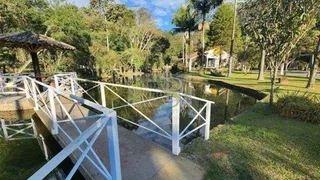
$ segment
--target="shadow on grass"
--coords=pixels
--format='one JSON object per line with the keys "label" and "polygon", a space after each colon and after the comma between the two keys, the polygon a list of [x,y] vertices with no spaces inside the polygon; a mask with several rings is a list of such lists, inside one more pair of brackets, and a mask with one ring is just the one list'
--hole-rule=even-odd
{"label": "shadow on grass", "polygon": [[209,141],[197,140],[182,153],[194,160],[208,169],[204,179],[268,179],[272,178],[277,179],[320,179],[320,173],[318,169],[320,165],[319,146],[320,148],[320,126],[296,120],[282,118],[275,114],[275,110],[266,104],[259,103],[242,115],[236,118],[235,123],[216,128],[211,132]]}

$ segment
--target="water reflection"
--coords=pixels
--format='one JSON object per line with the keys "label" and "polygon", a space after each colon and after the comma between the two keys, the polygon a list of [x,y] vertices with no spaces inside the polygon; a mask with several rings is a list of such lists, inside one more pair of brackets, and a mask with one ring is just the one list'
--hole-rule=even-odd
{"label": "water reflection", "polygon": [[[111,108],[122,107],[114,109],[117,111],[117,115],[121,116],[119,124],[128,129],[147,139],[149,139],[169,148],[171,147],[171,141],[164,138],[139,126],[140,125],[148,128],[157,133],[161,133],[161,130],[152,123],[146,120],[151,119],[154,123],[170,134],[171,130],[172,103],[171,98],[160,98],[166,95],[163,93],[157,93],[116,87],[109,87],[125,99],[121,99],[110,91],[106,90],[107,107]],[[151,88],[166,90],[174,90],[215,102],[216,104],[212,106],[211,113],[211,128],[221,124],[227,123],[232,117],[244,111],[249,107],[256,103],[256,99],[233,90],[213,84],[203,83],[199,83],[183,80],[178,81],[172,78],[167,77],[162,74],[155,74],[153,75],[145,75],[128,77],[124,77],[117,79],[117,83],[120,84]],[[180,130],[185,129],[195,116],[197,114],[193,109],[193,108],[199,111],[206,104],[197,100],[185,97],[184,100],[180,100],[181,105],[180,112]],[[186,132],[190,131],[199,126],[203,121],[199,116],[188,128]],[[200,129],[185,139],[184,138],[182,143],[186,143],[195,137],[202,134],[202,129]],[[94,98],[100,100],[100,91],[96,88],[89,92]],[[141,104],[136,102],[155,98],[159,98],[159,99]],[[94,84],[86,83],[81,85],[86,87],[86,90]],[[147,118],[143,116],[134,109],[137,109],[147,116]],[[127,102],[134,104],[134,108],[127,105]],[[136,125],[125,122],[129,120],[137,124]],[[205,110],[200,114],[205,118]],[[192,109],[189,105],[193,107]]]}

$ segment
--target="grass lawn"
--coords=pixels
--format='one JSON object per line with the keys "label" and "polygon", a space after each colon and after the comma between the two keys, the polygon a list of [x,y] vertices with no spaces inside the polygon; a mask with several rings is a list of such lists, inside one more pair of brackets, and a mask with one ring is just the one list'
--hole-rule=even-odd
{"label": "grass lawn", "polygon": [[237,118],[234,123],[221,126],[219,126],[211,131],[210,140],[205,141],[199,137],[183,150],[182,155],[195,161],[207,169],[204,179],[320,179],[320,125],[311,124],[296,120],[282,118],[275,114],[272,108],[264,103],[259,103]]}
{"label": "grass lawn", "polygon": [[[265,73],[265,80],[261,81],[257,81],[257,73],[253,73],[245,74],[242,72],[234,72],[231,77],[217,77],[209,75],[206,74],[202,75],[197,72],[192,72],[190,73],[186,73],[179,75],[180,78],[184,78],[189,79],[203,81],[211,79],[213,80],[217,80],[236,85],[255,89],[269,94],[270,90],[270,81],[269,74]],[[320,80],[317,80],[318,87],[317,85],[315,89],[308,89],[304,87],[307,85],[308,79],[304,77],[298,77],[286,76],[287,79],[288,77],[288,84],[276,84],[276,89],[277,87],[276,93],[287,93],[299,91],[305,93],[303,92],[308,92],[315,93],[319,95],[320,95]],[[268,98],[265,98],[264,101],[268,101]]]}
{"label": "grass lawn", "polygon": [[43,166],[46,161],[45,160],[44,156],[41,151],[37,141],[34,139],[27,140],[5,141],[0,138],[0,179],[7,180],[23,180],[28,178],[39,169]]}

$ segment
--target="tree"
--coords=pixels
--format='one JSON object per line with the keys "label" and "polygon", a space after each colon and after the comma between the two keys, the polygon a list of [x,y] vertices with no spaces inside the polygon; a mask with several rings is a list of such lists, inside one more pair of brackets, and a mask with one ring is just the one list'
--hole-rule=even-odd
{"label": "tree", "polygon": [[157,38],[157,39],[153,44],[150,50],[149,62],[151,63],[152,67],[157,67],[157,69],[161,68],[164,66],[165,62],[165,58],[164,56],[167,50],[170,46],[170,43],[168,39],[164,36]]}
{"label": "tree", "polygon": [[202,64],[205,60],[204,54],[205,50],[205,30],[209,29],[208,28],[208,24],[206,22],[208,13],[213,9],[220,5],[223,1],[224,0],[191,0],[192,4],[193,4],[194,8],[198,13],[201,19],[201,21],[199,24],[199,30],[202,30]]}
{"label": "tree", "polygon": [[[318,36],[318,42],[316,48],[314,52],[314,58],[310,73],[310,75],[307,86],[306,86],[307,88],[311,88],[315,87],[316,82],[317,72],[319,65],[320,59],[319,61],[320,45],[320,33]],[[320,13],[318,12],[317,23],[316,25],[316,29],[320,31]]]}
{"label": "tree", "polygon": [[[253,3],[251,1],[247,3],[239,10],[243,13],[244,29],[245,33],[250,36],[257,45],[259,46],[261,55],[259,66],[259,69],[258,80],[264,80],[264,70],[265,66],[266,50],[265,51],[266,42],[265,37],[257,34],[257,32],[258,28],[261,32],[267,25],[267,22],[262,18],[257,19],[256,14],[262,13],[259,11],[261,10],[267,5],[265,5],[261,2],[262,3],[257,2]],[[266,13],[263,18],[268,18]],[[248,23],[250,22],[251,24]]]}
{"label": "tree", "polygon": [[292,50],[298,43],[314,25],[316,16],[320,5],[320,1],[298,0],[300,1],[282,0],[252,0],[246,2],[245,7],[249,12],[247,17],[251,17],[246,25],[247,30],[251,31],[254,39],[263,41],[267,55],[271,67],[271,81],[270,104],[273,104],[274,98],[274,92],[275,80],[277,76],[277,72],[281,64],[284,63],[289,56]]}
{"label": "tree", "polygon": [[[207,34],[208,34],[208,45],[212,46],[212,47],[216,46],[220,46],[224,51],[228,50],[231,45],[232,28],[233,24],[233,11],[232,4],[228,3],[224,3],[219,7],[213,17],[213,21],[210,24],[210,29]],[[241,51],[242,47],[241,31],[239,22],[238,18],[236,22],[235,44],[235,52],[237,53]]]}
{"label": "tree", "polygon": [[[186,37],[188,44],[188,57],[189,71],[191,71],[192,65],[190,54],[191,54],[191,32],[195,30],[196,22],[196,14],[192,9],[192,4],[187,4],[189,5],[183,6],[174,14],[172,21],[172,22],[176,27],[175,29],[174,27],[174,32],[177,33],[184,32],[188,32],[187,39]],[[182,37],[185,38],[185,37],[186,36]]]}

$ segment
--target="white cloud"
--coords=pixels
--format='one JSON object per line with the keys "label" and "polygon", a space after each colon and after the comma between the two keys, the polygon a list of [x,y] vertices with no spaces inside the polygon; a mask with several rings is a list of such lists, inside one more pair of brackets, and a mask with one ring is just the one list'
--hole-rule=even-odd
{"label": "white cloud", "polygon": [[185,4],[185,0],[156,0],[152,1],[152,3],[153,5],[161,8],[175,10],[179,8],[184,2]]}
{"label": "white cloud", "polygon": [[146,0],[135,0],[131,2],[135,3],[134,4],[134,5],[142,7],[147,7],[150,3]]}
{"label": "white cloud", "polygon": [[153,11],[154,14],[158,16],[165,16],[169,14],[165,11],[161,9],[157,8],[156,7],[155,11]]}
{"label": "white cloud", "polygon": [[171,24],[169,22],[164,20],[160,18],[156,18],[155,20],[158,27],[160,27],[165,26]]}

